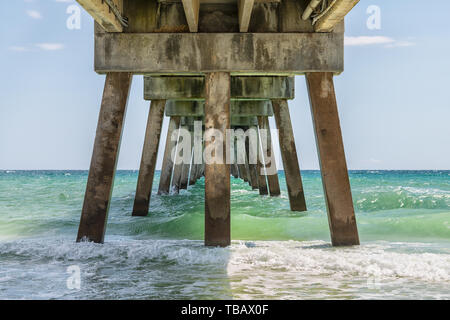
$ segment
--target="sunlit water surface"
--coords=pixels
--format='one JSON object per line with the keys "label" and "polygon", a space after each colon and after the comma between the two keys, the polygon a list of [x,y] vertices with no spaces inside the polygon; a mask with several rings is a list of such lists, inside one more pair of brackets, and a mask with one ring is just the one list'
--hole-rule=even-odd
{"label": "sunlit water surface", "polygon": [[[336,299],[406,299],[450,299],[450,171],[353,171],[350,175],[359,231],[362,244],[358,247],[334,248],[330,246],[329,233],[320,175],[317,171],[303,171],[308,213],[290,212],[283,173],[280,174],[281,198],[261,197],[245,183],[232,178],[232,246],[228,248],[204,248],[203,243],[204,180],[175,196],[156,196],[159,177],[156,173],[149,217],[131,217],[137,175],[135,171],[117,171],[104,245],[75,242],[87,177],[86,171],[0,171],[0,299]],[[80,270],[80,289],[70,289],[71,279],[73,267]]]}

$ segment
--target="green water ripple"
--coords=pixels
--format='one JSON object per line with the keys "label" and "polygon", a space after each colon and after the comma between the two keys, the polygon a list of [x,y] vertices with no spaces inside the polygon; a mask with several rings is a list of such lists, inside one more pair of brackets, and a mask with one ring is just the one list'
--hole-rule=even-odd
{"label": "green water ripple", "polygon": [[[401,241],[448,241],[450,237],[450,171],[351,171],[350,177],[359,230],[362,240],[391,239]],[[76,234],[87,178],[87,171],[0,171],[0,238],[23,237],[45,234],[59,235]],[[320,175],[319,171],[302,171],[308,211],[302,213],[290,211],[283,172],[279,174],[282,193],[280,197],[261,197],[244,182],[232,178],[231,210],[232,214],[232,238],[243,240],[329,240],[329,234]],[[203,239],[204,179],[178,195],[160,196],[156,194],[159,178],[159,172],[155,177],[149,217],[132,218],[131,214],[138,171],[117,171],[106,235],[128,235],[142,238],[185,239]]]}

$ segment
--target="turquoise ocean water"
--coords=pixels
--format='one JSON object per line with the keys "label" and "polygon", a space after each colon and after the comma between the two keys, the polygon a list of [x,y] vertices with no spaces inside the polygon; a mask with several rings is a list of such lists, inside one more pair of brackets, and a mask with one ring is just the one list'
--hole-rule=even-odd
{"label": "turquoise ocean water", "polygon": [[[232,246],[228,248],[203,248],[204,180],[175,196],[156,196],[159,172],[155,177],[149,217],[130,217],[138,175],[136,171],[117,171],[104,245],[75,242],[87,177],[87,171],[0,171],[0,299],[280,299],[339,299],[386,298],[450,299],[450,171],[351,171],[350,177],[361,243],[359,247],[331,248],[320,175],[319,171],[303,171],[308,213],[290,212],[283,173],[279,173],[282,196],[276,198],[262,197],[243,182],[232,178]],[[67,282],[70,276],[67,269],[74,266],[80,270],[80,289],[68,289]]]}

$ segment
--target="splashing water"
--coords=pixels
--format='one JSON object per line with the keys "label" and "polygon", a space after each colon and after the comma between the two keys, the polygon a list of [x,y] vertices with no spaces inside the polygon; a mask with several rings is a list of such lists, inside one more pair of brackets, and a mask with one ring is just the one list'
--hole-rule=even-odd
{"label": "splashing water", "polygon": [[[397,298],[450,299],[450,171],[351,171],[350,178],[362,246],[347,248],[332,248],[329,244],[329,233],[320,175],[317,171],[302,172],[309,212],[291,213],[285,187],[284,175],[280,173],[281,197],[261,197],[245,183],[232,178],[232,246],[228,248],[204,248],[201,240],[203,236],[204,180],[175,196],[156,196],[159,174],[155,177],[149,217],[130,217],[138,173],[134,171],[117,171],[104,245],[74,242],[78,225],[87,177],[86,171],[0,171],[0,299],[26,298],[35,299],[114,299],[230,299],[258,299]],[[80,289],[69,289],[66,284],[70,275],[66,269],[76,265],[80,271]]]}

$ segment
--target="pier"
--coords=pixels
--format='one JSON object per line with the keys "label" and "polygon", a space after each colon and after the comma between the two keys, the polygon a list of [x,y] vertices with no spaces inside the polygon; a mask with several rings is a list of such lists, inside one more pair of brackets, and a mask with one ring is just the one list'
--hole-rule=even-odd
{"label": "pier", "polygon": [[[138,218],[152,213],[151,195],[164,118],[168,116],[169,122],[158,191],[158,195],[173,195],[195,184],[201,177],[205,177],[205,246],[227,246],[231,244],[230,207],[230,176],[244,180],[264,199],[281,195],[277,168],[272,145],[279,142],[291,211],[307,211],[299,160],[301,153],[296,146],[293,131],[295,120],[290,117],[288,102],[295,98],[294,76],[301,75],[306,79],[321,171],[332,245],[337,246],[359,245],[359,241],[339,118],[333,78],[344,71],[344,17],[359,0],[317,1],[299,0],[77,0],[95,20],[94,68],[97,73],[106,75],[102,101],[77,241],[85,240],[103,243],[123,126],[133,75],[143,75],[145,100],[149,101],[150,106],[132,215]],[[269,117],[274,117],[279,141],[271,140]]]}

